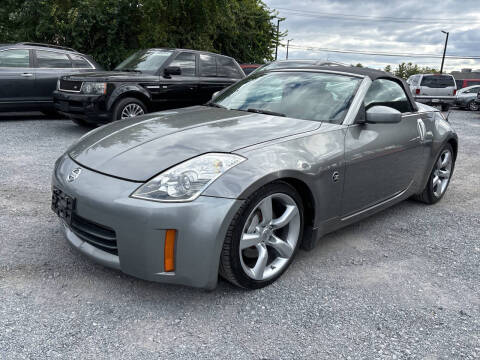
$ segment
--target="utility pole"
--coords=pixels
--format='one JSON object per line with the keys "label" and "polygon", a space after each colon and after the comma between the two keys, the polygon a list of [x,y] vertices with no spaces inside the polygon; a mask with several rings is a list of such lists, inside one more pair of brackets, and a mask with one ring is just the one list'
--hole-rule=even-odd
{"label": "utility pole", "polygon": [[440,31],[445,34],[446,34],[446,36],[444,48],[442,59],[440,71],[440,75],[441,74],[443,73],[443,69],[445,57],[448,41],[449,36],[449,32],[447,32],[443,30]]}
{"label": "utility pole", "polygon": [[284,20],[284,19],[277,18],[277,35],[275,53],[275,60],[277,60],[278,51],[279,41],[279,26],[280,22]]}
{"label": "utility pole", "polygon": [[286,60],[288,60],[289,50],[289,45],[290,41],[293,41],[293,39],[289,39],[287,40],[286,55]]}

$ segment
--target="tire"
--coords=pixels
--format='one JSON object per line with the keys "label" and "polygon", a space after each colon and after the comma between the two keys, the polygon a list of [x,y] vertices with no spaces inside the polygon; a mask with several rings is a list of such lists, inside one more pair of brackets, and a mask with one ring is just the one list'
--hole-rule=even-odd
{"label": "tire", "polygon": [[[292,262],[300,245],[303,234],[304,220],[303,204],[301,198],[293,187],[283,182],[274,182],[259,189],[248,198],[237,212],[228,228],[221,254],[219,272],[222,277],[233,284],[246,289],[257,289],[267,286],[279,278]],[[268,203],[272,204],[270,213],[274,216],[268,216]],[[277,221],[280,219],[290,219],[281,222]]]}
{"label": "tire", "polygon": [[[135,116],[143,115],[143,114],[147,113],[147,108],[145,104],[140,100],[136,98],[128,97],[122,99],[115,104],[113,112],[113,121],[118,120],[129,117],[134,117],[132,116],[125,116],[125,114],[129,112],[128,109],[142,109],[137,111]],[[133,111],[129,113],[133,115]]]}
{"label": "tire", "polygon": [[480,105],[476,104],[475,100],[473,100],[469,102],[467,106],[467,109],[471,111],[477,111],[479,110],[479,106]]}
{"label": "tire", "polygon": [[441,104],[441,111],[444,112],[448,111],[450,109],[450,105],[448,104]]}
{"label": "tire", "polygon": [[[427,204],[434,204],[442,199],[447,190],[449,184],[454,170],[455,160],[453,150],[451,144],[446,144],[441,150],[439,155],[436,160],[431,173],[429,177],[428,182],[425,188],[421,193],[414,196],[415,200],[423,202]],[[450,160],[449,175],[446,179],[442,177],[437,176],[439,173],[439,166],[442,161],[446,152],[450,153]],[[440,178],[442,182],[441,184],[434,185],[435,180],[436,176]],[[446,183],[443,183],[443,180],[446,180]]]}

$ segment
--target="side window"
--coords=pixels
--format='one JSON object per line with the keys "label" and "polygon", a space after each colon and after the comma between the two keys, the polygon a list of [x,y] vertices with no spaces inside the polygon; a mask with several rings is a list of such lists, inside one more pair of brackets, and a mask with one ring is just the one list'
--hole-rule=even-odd
{"label": "side window", "polygon": [[235,78],[240,78],[242,77],[236,65],[235,64],[233,59],[226,57],[222,56],[218,56],[216,57],[217,63],[217,75],[222,77]]}
{"label": "side window", "polygon": [[183,52],[179,54],[178,54],[176,58],[171,62],[169,66],[173,66],[180,67],[182,76],[195,76],[196,74],[196,57],[194,53],[191,53]]}
{"label": "side window", "polygon": [[200,54],[200,76],[209,77],[213,77],[217,76],[217,69],[215,57],[213,55],[205,54]]}
{"label": "side window", "polygon": [[371,85],[365,97],[364,103],[367,110],[374,105],[378,105],[387,106],[396,109],[403,113],[412,111],[410,103],[402,87],[397,83],[393,81],[385,79],[376,79]]}
{"label": "side window", "polygon": [[74,54],[70,54],[70,59],[71,57],[72,63],[74,68],[86,68],[90,69],[93,68],[91,64],[83,57],[79,55]]}
{"label": "side window", "polygon": [[68,56],[65,54],[49,51],[36,50],[37,66],[39,68],[71,68],[72,64]]}
{"label": "side window", "polygon": [[30,61],[29,50],[25,49],[13,49],[11,50],[0,51],[0,67],[19,68],[26,68],[30,67]]}

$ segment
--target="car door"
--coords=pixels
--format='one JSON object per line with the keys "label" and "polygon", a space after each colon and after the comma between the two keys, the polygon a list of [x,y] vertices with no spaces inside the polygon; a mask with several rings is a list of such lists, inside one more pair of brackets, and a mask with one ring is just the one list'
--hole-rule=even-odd
{"label": "car door", "polygon": [[161,80],[158,87],[154,87],[150,86],[148,90],[152,93],[153,101],[160,107],[166,107],[170,108],[191,106],[197,103],[197,99],[198,83],[199,79],[197,73],[197,53],[184,51],[176,55],[166,67],[179,67],[181,72],[180,75],[171,75],[168,77]]}
{"label": "car door", "polygon": [[372,84],[365,97],[364,104],[362,111],[376,105],[388,106],[398,110],[402,113],[402,122],[390,124],[357,123],[349,126],[346,130],[345,145],[345,152],[346,170],[342,211],[343,216],[347,216],[393,197],[409,188],[416,176],[419,176],[425,157],[423,144],[425,129],[421,115],[414,110],[402,86],[393,80],[385,79],[377,79]]}
{"label": "car door", "polygon": [[53,100],[52,96],[53,92],[56,88],[57,81],[60,76],[69,74],[74,72],[78,72],[78,70],[74,70],[72,62],[70,58],[66,53],[49,50],[40,50],[34,50],[35,66],[34,73],[35,71],[35,96],[37,101],[42,102],[52,102]]}
{"label": "car door", "polygon": [[205,103],[211,99],[213,94],[214,93],[223,89],[227,86],[235,82],[235,79],[230,79],[223,76],[219,76],[217,69],[217,56],[210,54],[200,54],[199,57],[200,82],[199,85],[199,99],[200,103]]}
{"label": "car door", "polygon": [[33,65],[31,53],[30,49],[6,49],[0,51],[0,107],[5,107],[12,106],[19,103],[28,103],[34,101],[34,82],[35,78],[32,67]]}

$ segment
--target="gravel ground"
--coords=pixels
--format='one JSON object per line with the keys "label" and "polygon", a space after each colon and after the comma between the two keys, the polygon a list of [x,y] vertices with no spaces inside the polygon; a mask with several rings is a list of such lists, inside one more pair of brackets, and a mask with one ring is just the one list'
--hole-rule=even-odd
{"label": "gravel ground", "polygon": [[95,264],[69,248],[60,231],[59,223],[50,209],[50,177],[54,162],[71,143],[86,131],[65,120],[49,120],[35,114],[18,115],[0,114],[0,359],[47,358],[99,358],[274,359],[471,359],[480,357],[480,175],[480,113],[453,111],[450,118],[459,134],[460,142],[459,154],[454,178],[444,199],[434,207],[407,201],[357,224],[326,236],[318,247],[310,252],[301,252],[291,267],[277,283],[262,290],[250,292],[239,290],[222,281],[214,292],[142,281]]}

